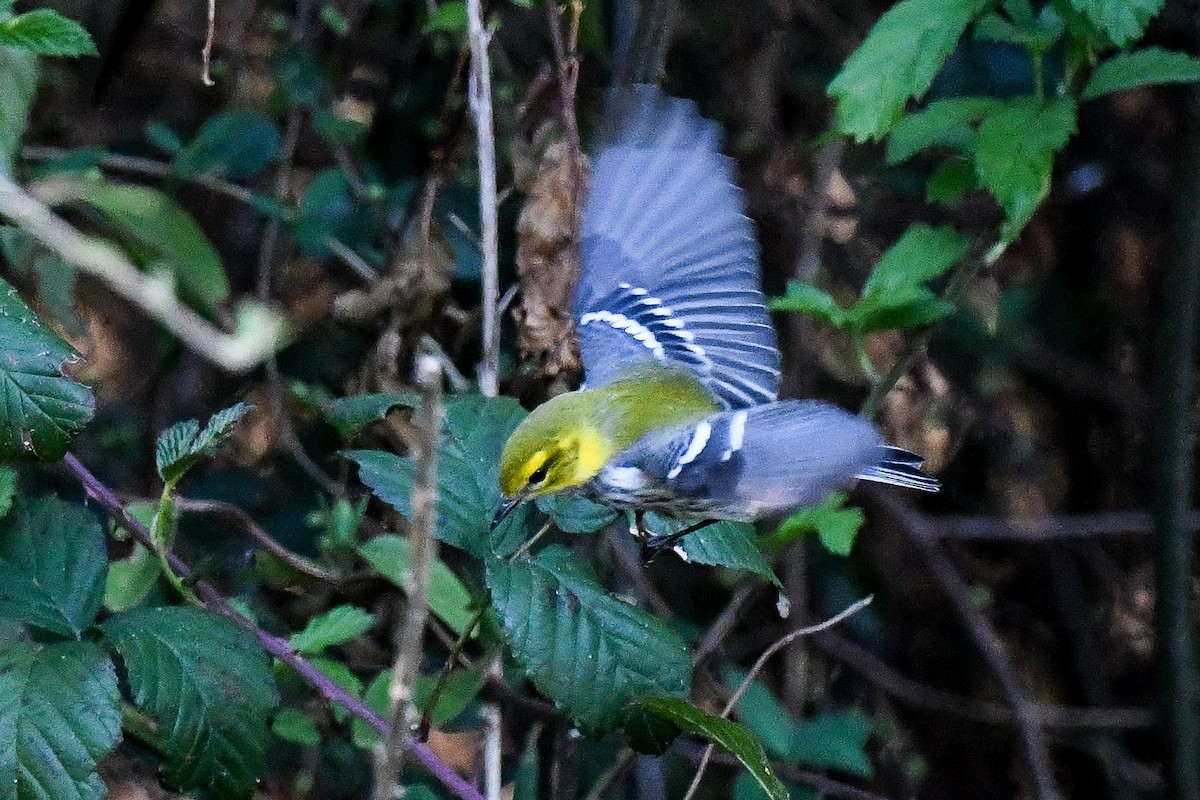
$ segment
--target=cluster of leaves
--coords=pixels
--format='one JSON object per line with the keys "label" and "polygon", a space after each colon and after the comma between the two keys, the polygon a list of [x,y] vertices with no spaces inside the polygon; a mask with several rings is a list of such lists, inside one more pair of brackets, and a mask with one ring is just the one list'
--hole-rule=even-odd
{"label": "cluster of leaves", "polygon": [[[1200,81],[1200,60],[1185,53],[1152,48],[1121,50],[1140,38],[1163,4],[1162,0],[1052,0],[1035,7],[1031,0],[900,0],[883,16],[827,88],[836,105],[836,131],[860,141],[886,139],[887,164],[896,165],[923,155],[930,168],[925,194],[930,203],[952,207],[973,191],[986,190],[1003,214],[994,246],[985,249],[984,261],[993,261],[1019,235],[1049,191],[1055,158],[1076,131],[1079,104],[1112,92],[1153,84]],[[926,288],[956,265],[969,269],[972,259],[969,239],[952,228],[915,224],[882,257],[871,273],[858,304],[844,309],[823,288],[794,281],[774,307],[808,314],[846,332],[860,348],[863,335],[878,330],[920,328],[949,315],[956,306]],[[947,60],[967,35],[976,43],[1026,53],[1030,67],[1026,88],[1018,94],[956,96],[930,90]]]}
{"label": "cluster of leaves", "polygon": [[0,592],[0,696],[0,776],[16,797],[100,798],[106,791],[94,769],[119,740],[123,719],[161,754],[165,783],[181,789],[204,789],[224,797],[247,796],[264,765],[268,717],[279,700],[266,657],[254,636],[215,612],[183,607],[138,608],[97,621],[105,591],[107,564],[103,531],[91,512],[50,495],[28,501],[18,494],[0,525],[0,564],[6,577]]}

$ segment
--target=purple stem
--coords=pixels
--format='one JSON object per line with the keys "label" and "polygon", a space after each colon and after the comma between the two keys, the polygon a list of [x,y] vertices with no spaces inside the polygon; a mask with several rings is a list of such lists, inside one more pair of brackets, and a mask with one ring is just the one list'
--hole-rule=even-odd
{"label": "purple stem", "polygon": [[[288,665],[329,701],[337,703],[383,735],[387,734],[388,722],[356,696],[336,684],[316,667],[294,651],[286,640],[268,633],[234,607],[209,584],[199,580],[194,586],[196,593],[211,610],[217,611],[256,636],[266,651]],[[149,529],[127,511],[115,493],[86,468],[72,453],[67,453],[62,462],[65,468],[82,486],[86,495],[108,510],[135,539],[153,552],[155,548]],[[462,800],[484,800],[480,791],[441,760],[427,744],[409,739],[404,745],[410,754]],[[167,552],[167,561],[176,574],[185,579],[190,578],[193,572],[174,552]]]}

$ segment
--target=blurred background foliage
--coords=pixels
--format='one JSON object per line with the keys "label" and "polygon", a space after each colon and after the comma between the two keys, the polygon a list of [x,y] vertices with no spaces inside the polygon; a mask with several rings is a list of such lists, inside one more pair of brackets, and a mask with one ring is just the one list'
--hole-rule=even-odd
{"label": "blurred background foliage", "polygon": [[[170,424],[245,401],[256,405],[213,460],[196,467],[180,490],[187,499],[235,506],[290,551],[331,564],[345,580],[317,581],[262,551],[235,518],[182,507],[174,548],[228,594],[248,599],[265,628],[301,631],[313,617],[347,606],[370,613],[339,612],[336,637],[292,643],[315,656],[337,647],[326,668],[378,701],[387,684],[369,680],[389,663],[403,538],[376,539],[362,555],[384,575],[362,569],[351,545],[401,524],[386,505],[365,498],[344,447],[405,450],[414,356],[434,353],[462,389],[480,360],[478,179],[466,90],[466,6],[455,0],[218,0],[211,88],[200,80],[206,8],[193,0],[64,0],[53,7],[88,28],[99,54],[75,60],[43,59],[36,101],[29,80],[0,81],[0,143],[29,191],[83,229],[117,241],[141,268],[170,278],[187,305],[207,320],[232,328],[241,299],[281,308],[292,339],[265,369],[239,376],[217,369],[96,280],[68,269],[13,227],[0,236],[1,271],[84,357],[73,374],[96,389],[96,416],[72,450],[126,500],[158,500],[154,440]],[[1147,798],[1163,790],[1162,753],[1153,720],[1156,691],[1153,554],[1149,512],[1153,329],[1173,290],[1162,278],[1174,250],[1170,222],[1192,180],[1181,167],[1198,108],[1192,90],[1172,86],[1115,93],[1081,106],[1077,133],[1056,162],[1050,195],[1003,257],[971,277],[956,308],[878,412],[891,440],[926,455],[944,491],[912,502],[967,586],[972,609],[990,620],[1051,744],[1055,777],[1067,797]],[[620,536],[567,539],[616,588],[707,649],[708,670],[694,678],[697,705],[717,711],[761,651],[798,623],[821,620],[869,592],[877,601],[845,626],[790,645],[753,684],[737,709],[798,796],[1000,798],[1037,796],[1022,768],[1022,745],[1006,695],[912,536],[908,514],[871,495],[861,515],[776,533],[766,544],[793,610],[786,622],[775,612],[778,592],[763,581],[662,556],[643,573]],[[762,247],[765,289],[774,296],[799,277],[850,308],[879,257],[914,221],[954,225],[972,240],[993,241],[999,214],[981,191],[950,205],[926,202],[931,156],[895,163],[883,145],[837,139],[827,86],[889,3],[846,0],[692,0],[672,16],[663,84],[723,124]],[[622,742],[574,738],[567,723],[514,673],[498,680],[464,668],[439,704],[431,744],[446,762],[471,775],[478,765],[481,695],[503,703],[505,769],[520,797],[573,798],[607,785],[608,797],[681,796],[702,748],[682,743],[661,761],[636,756],[630,769],[605,776]],[[551,179],[564,160],[553,42],[544,3],[497,0],[487,9],[496,31],[491,50],[500,177],[501,287],[514,286],[518,248],[569,241],[570,200]],[[279,673],[284,704],[258,792],[262,797],[360,798],[367,790],[369,737]],[[795,315],[779,316],[787,395],[819,396],[855,408],[905,349],[904,333],[869,329],[856,347],[830,325]],[[1064,54],[1049,50],[1038,73],[1023,49],[975,38],[961,43],[936,77],[929,97],[1021,94],[1063,72]],[[585,144],[638,4],[585,2],[579,17],[579,124]],[[501,383],[529,406],[577,381],[577,364],[550,321],[540,340],[504,317]],[[471,613],[460,579],[477,591],[484,578],[454,550],[444,550],[440,617],[422,667],[433,675]],[[161,796],[151,759],[126,745],[101,766],[113,796]],[[1169,1],[1145,41],[1178,50],[1196,50],[1196,7]],[[698,796],[749,798],[759,789],[742,769],[717,759]],[[22,470],[23,487],[79,492],[52,470]],[[27,108],[24,136],[4,138]]]}

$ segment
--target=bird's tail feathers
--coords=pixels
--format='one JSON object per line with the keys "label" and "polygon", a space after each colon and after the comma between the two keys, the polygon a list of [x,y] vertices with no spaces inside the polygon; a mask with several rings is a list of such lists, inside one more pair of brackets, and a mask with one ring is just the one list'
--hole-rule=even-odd
{"label": "bird's tail feathers", "polygon": [[864,470],[857,477],[862,480],[870,481],[923,491],[936,492],[940,490],[940,481],[921,470],[924,461],[922,457],[905,449],[889,445],[881,446],[881,457],[878,463]]}

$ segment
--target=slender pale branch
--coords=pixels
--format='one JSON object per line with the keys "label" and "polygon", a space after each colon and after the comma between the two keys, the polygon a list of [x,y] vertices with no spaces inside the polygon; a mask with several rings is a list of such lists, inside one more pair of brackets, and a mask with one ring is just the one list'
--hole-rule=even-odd
{"label": "slender pale branch", "polygon": [[405,608],[400,629],[396,632],[397,648],[389,688],[389,726],[377,752],[373,797],[377,800],[392,800],[400,794],[399,778],[405,745],[416,720],[412,701],[414,684],[422,658],[425,629],[429,613],[428,599],[431,569],[436,553],[438,443],[442,412],[441,393],[442,375],[438,359],[423,355],[416,364],[416,381],[421,393],[422,401],[414,420],[420,435],[420,444],[416,456],[416,470],[411,499],[412,510],[410,531],[411,559],[404,580]]}
{"label": "slender pale branch", "polygon": [[497,311],[499,298],[496,164],[490,69],[488,51],[491,34],[484,24],[481,0],[467,0],[468,32],[471,56],[471,64],[468,97],[476,131],[479,178],[479,200],[481,227],[482,271],[482,319],[483,355],[479,370],[480,391],[486,396],[495,396],[498,392],[499,346],[499,330]]}
{"label": "slender pale branch", "polygon": [[232,335],[219,330],[178,300],[168,282],[143,273],[117,248],[99,239],[85,235],[7,177],[0,175],[0,217],[6,217],[77,269],[101,280],[118,294],[141,309],[165,327],[186,345],[217,366],[229,372],[242,372],[254,368],[284,343],[285,323],[279,314],[263,305],[245,304],[239,308],[237,328]]}

